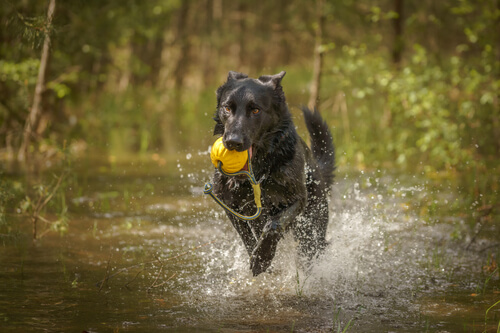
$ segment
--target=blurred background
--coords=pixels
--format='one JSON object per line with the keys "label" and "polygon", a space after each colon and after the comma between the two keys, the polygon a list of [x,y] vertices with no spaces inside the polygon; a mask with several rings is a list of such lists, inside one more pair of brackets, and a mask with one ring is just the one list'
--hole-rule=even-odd
{"label": "blurred background", "polygon": [[[133,155],[167,158],[176,154],[207,149],[211,142],[216,88],[223,83],[229,70],[244,72],[253,77],[285,70],[284,88],[292,113],[312,98],[333,130],[338,150],[339,166],[359,169],[396,168],[433,177],[455,177],[465,180],[464,189],[483,204],[489,204],[498,198],[500,137],[499,84],[500,75],[499,2],[490,0],[430,1],[381,0],[367,1],[288,1],[258,2],[214,0],[192,1],[158,0],[144,2],[131,0],[109,1],[6,1],[0,6],[0,155],[2,163],[23,162],[27,153],[45,162],[59,159],[64,148],[74,156],[87,155],[118,158]],[[297,116],[296,122],[300,128],[303,121]]]}
{"label": "blurred background", "polygon": [[216,88],[223,83],[229,70],[244,72],[254,77],[286,70],[287,74],[283,82],[287,99],[302,134],[302,121],[295,108],[301,104],[316,104],[332,128],[338,150],[339,167],[358,170],[396,169],[400,172],[421,174],[431,179],[455,179],[469,202],[480,206],[496,204],[498,198],[500,137],[499,85],[500,73],[500,3],[491,0],[429,1],[382,0],[366,1],[287,1],[259,2],[214,0],[192,1],[158,0],[144,2],[131,0],[109,1],[7,1],[0,8],[0,157],[5,171],[56,165],[64,157],[91,156],[113,161],[128,157],[166,161],[177,155],[206,150],[211,143]]}
{"label": "blurred background", "polygon": [[152,158],[163,162],[187,152],[205,151],[211,143],[216,88],[223,83],[229,70],[244,72],[253,77],[287,70],[283,84],[287,99],[302,134],[302,118],[298,117],[297,106],[308,103],[317,105],[333,131],[338,149],[338,165],[350,169],[396,169],[400,172],[417,173],[433,179],[454,178],[469,200],[481,206],[495,204],[498,200],[500,137],[499,83],[500,77],[500,3],[490,0],[430,1],[381,0],[365,1],[288,1],[258,2],[214,0],[192,1],[158,0],[144,2],[131,0],[107,1],[6,1],[0,5],[0,156],[4,169],[16,170],[27,163],[32,169],[55,165],[64,157],[91,156],[113,161],[123,158]]}

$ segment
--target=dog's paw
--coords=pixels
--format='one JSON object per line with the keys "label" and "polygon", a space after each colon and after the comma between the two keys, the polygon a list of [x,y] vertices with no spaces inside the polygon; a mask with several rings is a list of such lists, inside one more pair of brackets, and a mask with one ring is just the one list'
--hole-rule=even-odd
{"label": "dog's paw", "polygon": [[271,264],[273,258],[274,258],[278,242],[281,237],[280,233],[275,230],[269,230],[262,235],[252,253],[250,260],[250,267],[254,276],[256,276],[266,271]]}

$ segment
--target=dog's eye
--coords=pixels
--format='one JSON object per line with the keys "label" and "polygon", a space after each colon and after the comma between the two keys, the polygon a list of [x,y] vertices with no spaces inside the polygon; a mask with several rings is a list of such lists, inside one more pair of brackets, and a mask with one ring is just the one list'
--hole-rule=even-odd
{"label": "dog's eye", "polygon": [[252,113],[255,114],[261,113],[260,112],[261,110],[257,108],[253,108],[255,109],[252,109]]}
{"label": "dog's eye", "polygon": [[231,108],[229,106],[225,106],[224,108],[225,112],[230,113],[231,112]]}

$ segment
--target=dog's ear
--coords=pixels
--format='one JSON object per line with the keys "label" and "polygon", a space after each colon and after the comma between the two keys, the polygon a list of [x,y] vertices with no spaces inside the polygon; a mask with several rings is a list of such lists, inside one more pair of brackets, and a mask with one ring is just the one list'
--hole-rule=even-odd
{"label": "dog's ear", "polygon": [[272,87],[274,91],[274,103],[280,105],[285,102],[285,97],[282,86],[281,85],[281,81],[287,72],[283,71],[279,73],[274,75],[264,75],[259,77],[258,80],[263,83]]}
{"label": "dog's ear", "polygon": [[248,78],[248,76],[247,74],[231,71],[229,71],[227,79],[227,81],[237,80],[241,79]]}
{"label": "dog's ear", "polygon": [[219,110],[221,101],[221,97],[223,92],[227,85],[227,83],[224,84],[218,88],[216,92],[217,106],[213,120],[216,122],[214,129],[214,133],[212,134],[216,135],[220,134],[220,135],[224,134],[224,126],[219,115]]}
{"label": "dog's ear", "polygon": [[264,75],[259,77],[258,80],[262,82],[263,83],[272,85],[274,89],[275,89],[281,85],[281,81],[285,75],[286,73],[285,71],[281,71],[280,73],[273,75]]}
{"label": "dog's ear", "polygon": [[222,93],[227,86],[228,88],[228,84],[230,81],[248,78],[247,74],[231,71],[229,71],[227,79],[227,81],[217,89],[216,93],[217,97],[217,108],[219,108],[220,104],[220,100]]}

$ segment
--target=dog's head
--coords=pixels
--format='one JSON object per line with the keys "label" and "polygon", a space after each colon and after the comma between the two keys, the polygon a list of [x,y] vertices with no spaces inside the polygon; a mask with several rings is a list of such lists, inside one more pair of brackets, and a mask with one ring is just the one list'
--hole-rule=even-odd
{"label": "dog's head", "polygon": [[226,82],[217,89],[217,110],[214,119],[216,123],[214,131],[214,135],[218,134],[223,135],[223,143],[228,150],[246,151],[260,138],[277,124],[287,110],[284,93],[281,85],[281,81],[285,74],[284,70],[277,75],[268,75],[262,76],[257,79],[248,78],[246,74],[230,71]]}

